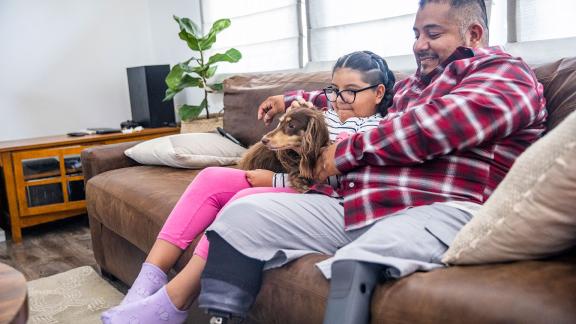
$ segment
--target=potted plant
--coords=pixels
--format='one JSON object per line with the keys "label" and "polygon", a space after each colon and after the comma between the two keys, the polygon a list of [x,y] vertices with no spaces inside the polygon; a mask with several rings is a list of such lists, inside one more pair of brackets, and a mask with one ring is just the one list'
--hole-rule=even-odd
{"label": "potted plant", "polygon": [[[216,63],[221,62],[235,63],[241,59],[241,53],[237,50],[233,48],[229,49],[224,53],[216,53],[206,59],[206,51],[210,49],[216,41],[216,35],[223,30],[229,27],[231,23],[229,19],[221,19],[214,22],[209,32],[205,35],[199,34],[198,28],[189,18],[181,18],[173,16],[180,28],[179,37],[186,42],[189,48],[196,53],[189,60],[174,65],[167,76],[165,81],[168,87],[164,101],[172,99],[176,94],[189,87],[194,87],[204,89],[204,97],[199,105],[190,105],[184,104],[178,108],[178,113],[182,123],[182,132],[196,131],[195,132],[209,131],[213,130],[216,126],[214,122],[203,123],[208,125],[203,127],[199,125],[191,125],[193,120],[197,120],[201,112],[205,110],[206,116],[206,120],[210,120],[210,116],[208,104],[208,94],[221,91],[223,87],[222,83],[215,83],[209,84],[207,80],[214,76],[217,69]],[[215,123],[221,122],[221,119]]]}

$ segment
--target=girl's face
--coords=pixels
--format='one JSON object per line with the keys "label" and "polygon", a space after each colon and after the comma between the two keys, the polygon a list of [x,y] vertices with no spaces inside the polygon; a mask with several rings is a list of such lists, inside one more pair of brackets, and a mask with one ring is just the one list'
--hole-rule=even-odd
{"label": "girl's face", "polygon": [[[368,117],[377,113],[377,106],[383,98],[385,91],[384,85],[380,84],[376,87],[356,93],[354,102],[350,104],[343,101],[341,96],[338,96],[336,102],[332,102],[332,106],[339,116],[340,120],[343,122],[349,118],[354,117]],[[361,71],[348,68],[339,68],[334,71],[332,79],[332,86],[339,91],[348,90],[359,90],[373,85],[363,81],[362,77],[363,75]]]}

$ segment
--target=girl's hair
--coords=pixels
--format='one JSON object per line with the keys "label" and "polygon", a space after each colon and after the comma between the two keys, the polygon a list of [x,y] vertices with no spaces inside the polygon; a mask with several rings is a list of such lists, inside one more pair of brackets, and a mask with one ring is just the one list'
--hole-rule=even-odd
{"label": "girl's hair", "polygon": [[392,103],[394,94],[393,89],[395,82],[394,74],[390,70],[386,62],[382,57],[370,51],[357,51],[343,56],[339,58],[333,68],[332,75],[338,68],[349,68],[361,72],[363,81],[371,85],[378,84],[383,84],[386,90],[383,98],[377,108],[378,112],[383,116],[387,115],[387,109]]}

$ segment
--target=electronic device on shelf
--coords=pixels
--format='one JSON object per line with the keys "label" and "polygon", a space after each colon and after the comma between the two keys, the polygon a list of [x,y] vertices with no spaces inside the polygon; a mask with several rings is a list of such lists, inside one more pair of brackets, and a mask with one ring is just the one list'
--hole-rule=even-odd
{"label": "electronic device on shelf", "polygon": [[120,133],[121,131],[121,129],[113,128],[87,128],[88,131],[92,131],[96,134],[103,134],[116,133]]}
{"label": "electronic device on shelf", "polygon": [[132,120],[127,120],[123,122],[122,121],[120,125],[121,129],[125,129],[134,128],[142,125]]}
{"label": "electronic device on shelf", "polygon": [[89,135],[89,133],[87,132],[80,131],[78,132],[73,132],[67,133],[68,136],[77,137],[86,136],[84,135]]}

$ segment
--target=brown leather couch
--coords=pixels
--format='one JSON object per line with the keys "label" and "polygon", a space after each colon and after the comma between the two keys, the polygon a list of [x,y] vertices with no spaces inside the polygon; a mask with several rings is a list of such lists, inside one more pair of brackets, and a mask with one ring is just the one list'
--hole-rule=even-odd
{"label": "brown leather couch", "polygon": [[[380,285],[375,292],[372,305],[373,323],[576,323],[576,248],[561,255],[541,260],[474,266],[457,266],[424,273],[416,273],[406,278]],[[130,285],[135,278],[163,223],[180,196],[198,171],[140,165],[123,155],[123,151],[136,143],[124,143],[87,149],[81,153],[86,180],[87,202],[94,253],[102,272],[113,276]],[[262,289],[248,319],[249,323],[321,323],[329,284],[314,266],[325,255],[308,255],[282,268],[266,272]],[[255,120],[256,107],[265,97],[295,88],[318,89],[327,83],[331,74],[324,72],[309,74],[258,74],[238,76],[225,80],[225,101],[224,128],[244,143],[254,143],[268,129]],[[576,57],[558,61],[535,69],[539,79],[544,84],[550,115],[548,126],[553,127],[576,108]],[[207,319],[196,306],[192,306],[189,323],[207,323]],[[179,261],[175,269],[180,270],[190,257],[193,247],[190,247]]]}

